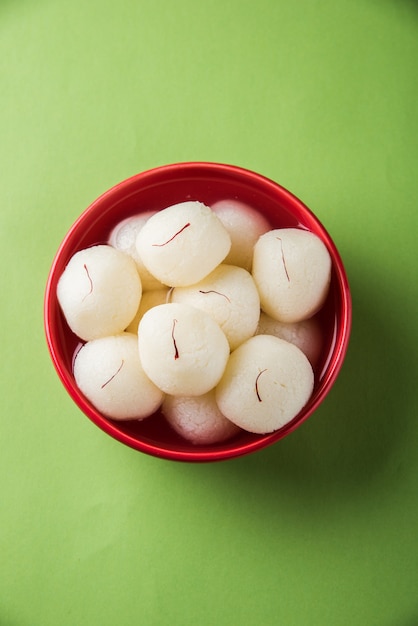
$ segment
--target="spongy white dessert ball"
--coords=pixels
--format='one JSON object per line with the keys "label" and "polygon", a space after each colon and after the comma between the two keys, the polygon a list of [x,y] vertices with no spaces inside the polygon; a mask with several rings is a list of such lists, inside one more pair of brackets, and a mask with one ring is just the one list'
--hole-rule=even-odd
{"label": "spongy white dessert ball", "polygon": [[311,317],[322,306],[328,291],[331,273],[331,258],[325,245],[318,236],[311,232],[301,229],[289,228],[271,230],[260,237],[254,248],[252,274],[260,294],[261,308],[269,315],[278,320],[286,322],[294,322]]}
{"label": "spongy white dessert ball", "polygon": [[151,380],[166,393],[173,395],[200,395],[206,393],[218,383],[224,371],[229,355],[229,346],[225,335],[218,325],[207,313],[186,304],[169,303],[157,306],[147,311],[139,323],[138,334],[139,355],[143,368]]}
{"label": "spongy white dessert ball", "polygon": [[162,407],[162,411],[167,421],[176,432],[184,438],[196,445],[205,445],[217,443],[227,440],[239,432],[240,428],[227,419],[220,411],[215,400],[215,391],[214,389],[200,396],[165,396]]}
{"label": "spongy white dessert ball", "polygon": [[319,322],[315,316],[311,318],[297,322],[281,322],[269,316],[263,312],[261,312],[256,334],[269,334],[283,339],[297,346],[307,357],[313,367],[317,364],[321,351],[323,343],[322,331]]}
{"label": "spongy white dessert ball", "polygon": [[173,205],[157,213],[148,220],[139,233],[136,242],[138,252],[148,270],[159,280],[167,286],[178,286],[189,285],[199,281],[212,271],[217,265],[221,263],[230,250],[231,242],[229,234],[213,211],[201,202],[190,201]]}
{"label": "spongy white dessert ball", "polygon": [[75,358],[73,367],[76,384],[86,397],[103,415],[116,420],[142,419],[149,416],[156,411],[161,404],[163,397],[161,390],[146,376],[139,359],[137,337],[130,333],[123,333],[113,336],[105,337],[88,342],[80,349]]}
{"label": "spongy white dessert ball", "polygon": [[126,329],[127,332],[131,332],[137,334],[139,323],[143,316],[147,311],[155,306],[168,302],[170,289],[167,287],[163,288],[143,292],[137,313]]}
{"label": "spongy white dessert ball", "polygon": [[250,206],[244,203],[234,199],[227,199],[218,201],[212,205],[212,209],[219,218],[227,230],[231,238],[231,249],[224,261],[226,263],[239,266],[250,271],[252,265],[253,249],[256,242],[261,235],[268,231],[271,227],[267,219],[259,212]]}
{"label": "spongy white dessert ball", "polygon": [[171,301],[189,304],[207,312],[218,323],[225,334],[232,350],[255,333],[259,319],[260,311],[260,301],[257,289],[250,273],[240,267],[225,264],[221,264],[201,281],[191,286],[174,288],[171,295]]}
{"label": "spongy white dessert ball", "polygon": [[253,433],[262,434],[270,433],[282,427],[294,418],[306,404],[313,391],[314,377],[312,368],[306,356],[295,345],[270,335],[256,335],[245,342],[231,354],[224,374],[216,389],[216,400],[220,410],[226,417],[245,430]]}
{"label": "spongy white dessert ball", "polygon": [[70,260],[59,280],[57,288],[57,297],[67,322],[72,331],[83,340],[90,340],[122,332],[128,325],[136,314],[142,294],[142,286],[135,263],[130,256],[108,245],[98,245],[77,252]]}
{"label": "spongy white dessert ball", "polygon": [[136,248],[136,241],[138,234],[148,219],[156,213],[156,211],[149,211],[125,219],[120,222],[114,227],[109,236],[108,243],[114,247],[124,252],[132,257],[136,263],[138,271],[140,275],[143,290],[150,290],[162,288],[159,280],[154,277],[146,268]]}

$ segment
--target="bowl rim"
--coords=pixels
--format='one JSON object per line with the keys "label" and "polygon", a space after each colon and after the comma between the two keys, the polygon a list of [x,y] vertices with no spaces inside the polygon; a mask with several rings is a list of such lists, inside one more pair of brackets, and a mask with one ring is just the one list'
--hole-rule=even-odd
{"label": "bowl rim", "polygon": [[[100,195],[85,208],[69,229],[58,248],[49,271],[44,296],[44,329],[48,350],[56,371],[65,389],[76,404],[88,418],[111,437],[132,448],[152,456],[176,461],[201,462],[226,460],[249,454],[271,445],[293,432],[314,413],[330,391],[342,367],[348,347],[352,322],[352,303],[349,282],[340,254],[327,230],[312,210],[290,191],[270,178],[240,166],[210,161],[187,161],[153,167],[133,175],[114,185]],[[69,378],[59,354],[59,340],[52,327],[51,319],[57,306],[56,298],[57,266],[61,264],[62,258],[73,248],[71,244],[80,226],[97,207],[123,192],[127,192],[139,182],[150,184],[164,175],[172,179],[185,176],[186,172],[197,174],[199,171],[220,175],[227,178],[244,179],[246,184],[252,183],[280,194],[291,206],[295,207],[317,225],[331,255],[341,301],[339,341],[329,360],[322,369],[326,371],[321,382],[321,388],[307,410],[303,409],[291,422],[275,432],[258,436],[255,440],[225,448],[201,449],[197,446],[187,450],[176,450],[143,441],[119,430],[117,422],[112,422],[93,409]]]}

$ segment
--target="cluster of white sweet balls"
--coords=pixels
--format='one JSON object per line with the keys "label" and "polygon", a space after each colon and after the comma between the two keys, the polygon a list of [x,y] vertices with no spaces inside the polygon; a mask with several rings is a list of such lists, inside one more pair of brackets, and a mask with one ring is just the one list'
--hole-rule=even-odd
{"label": "cluster of white sweet balls", "polygon": [[321,308],[329,288],[331,260],[325,244],[313,233],[297,228],[272,229],[264,217],[254,209],[235,200],[224,200],[209,207],[197,201],[182,202],[157,212],[144,213],[120,222],[112,231],[108,243],[81,250],[71,258],[58,282],[57,297],[69,327],[84,343],[74,359],[74,374],[77,385],[90,402],[104,415],[115,420],[143,419],[151,415],[161,406],[165,418],[175,431],[194,444],[208,444],[223,441],[242,429],[261,434],[273,432],[292,420],[306,404],[312,393],[314,382],[313,368],[321,347],[321,337],[314,315]]}

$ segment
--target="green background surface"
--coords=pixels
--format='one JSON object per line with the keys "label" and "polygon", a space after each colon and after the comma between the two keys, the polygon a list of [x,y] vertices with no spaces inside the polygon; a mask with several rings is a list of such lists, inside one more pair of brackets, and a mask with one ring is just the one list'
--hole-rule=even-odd
{"label": "green background surface", "polygon": [[[0,251],[1,257],[0,626],[150,625],[418,626],[418,501],[417,278],[418,116],[417,112],[418,4],[411,0],[257,0],[171,1],[167,0],[56,0],[0,0]],[[109,438],[80,412],[63,389],[49,358],[43,331],[43,293],[52,258],[71,223],[99,194],[132,174],[163,164],[191,160],[219,161],[250,168],[279,182],[307,203],[329,230],[344,259],[352,290],[354,316],[351,342],[344,367],[326,402],[299,430],[269,449],[231,461],[197,465],[171,462],[141,454]]]}

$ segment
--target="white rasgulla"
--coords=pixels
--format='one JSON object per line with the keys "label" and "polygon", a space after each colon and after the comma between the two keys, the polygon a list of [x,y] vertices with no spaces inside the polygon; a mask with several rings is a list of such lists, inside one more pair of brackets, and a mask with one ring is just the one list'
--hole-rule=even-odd
{"label": "white rasgulla", "polygon": [[137,334],[139,323],[146,311],[147,311],[155,306],[166,303],[168,300],[170,291],[168,287],[143,292],[137,313],[126,329],[127,332],[131,332]]}
{"label": "white rasgulla", "polygon": [[249,272],[240,267],[225,264],[221,264],[201,281],[191,286],[174,288],[171,297],[172,301],[189,304],[207,312],[218,323],[228,339],[231,351],[255,333],[259,319],[260,311],[260,299],[253,279]]}
{"label": "white rasgulla", "polygon": [[245,342],[231,353],[225,372],[216,389],[216,400],[220,410],[226,417],[245,430],[253,433],[262,434],[270,433],[282,427],[294,418],[306,404],[313,391],[314,377],[312,368],[307,358],[300,349],[288,342],[270,335],[256,335]]}
{"label": "white rasgulla", "polygon": [[138,333],[139,354],[144,370],[152,381],[164,392],[173,395],[200,395],[207,392],[217,384],[223,374],[229,354],[229,346],[225,335],[218,325],[207,313],[186,304],[169,303],[154,307],[145,313],[139,324]]}
{"label": "white rasgulla", "polygon": [[142,293],[141,281],[134,261],[130,256],[108,245],[98,245],[77,252],[70,260],[59,280],[57,288],[57,297],[69,327],[77,336],[86,341],[122,332],[129,324],[137,312]]}
{"label": "white rasgulla", "polygon": [[136,248],[136,242],[137,236],[140,231],[149,218],[154,215],[157,211],[149,211],[125,219],[118,223],[113,229],[109,237],[108,243],[114,247],[130,255],[136,263],[138,271],[140,275],[143,290],[161,289],[161,282],[150,273],[145,266]]}
{"label": "white rasgulla", "polygon": [[101,338],[88,342],[80,349],[75,358],[73,367],[76,384],[87,398],[103,415],[116,420],[125,420],[142,419],[154,413],[162,403],[163,394],[146,375],[139,360],[138,345],[136,335],[129,333],[122,333],[118,335]]}
{"label": "white rasgulla", "polygon": [[260,237],[254,248],[252,274],[260,294],[261,308],[270,316],[280,321],[289,322],[294,322],[311,317],[322,306],[328,291],[331,272],[331,260],[328,250],[320,238],[311,232],[302,229],[288,228],[269,231]]}
{"label": "white rasgulla", "polygon": [[213,211],[201,202],[190,201],[173,205],[157,213],[148,220],[139,233],[136,242],[138,252],[148,270],[165,285],[172,286],[190,285],[202,279],[221,263],[230,250],[231,242],[229,234]]}
{"label": "white rasgulla", "polygon": [[162,411],[167,421],[179,435],[196,445],[205,445],[217,443],[227,440],[239,432],[240,428],[227,419],[220,411],[215,401],[215,391],[211,389],[208,393],[198,396],[165,396],[162,407]]}
{"label": "white rasgulla", "polygon": [[287,323],[276,320],[263,312],[261,312],[256,334],[266,334],[273,335],[296,345],[307,357],[313,367],[317,364],[321,351],[323,343],[322,333],[320,325],[316,317],[313,317],[299,322]]}
{"label": "white rasgulla", "polygon": [[270,223],[261,213],[250,206],[234,199],[227,199],[218,201],[212,205],[212,209],[219,218],[229,233],[231,238],[231,249],[224,261],[226,263],[239,266],[249,271],[251,270],[254,245],[260,236],[271,229]]}

